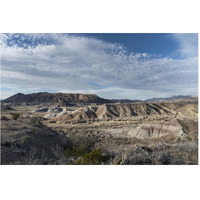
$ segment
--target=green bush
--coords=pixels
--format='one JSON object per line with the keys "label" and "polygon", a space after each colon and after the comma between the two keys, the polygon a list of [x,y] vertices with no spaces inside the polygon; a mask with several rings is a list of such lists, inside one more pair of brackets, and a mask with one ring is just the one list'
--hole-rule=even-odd
{"label": "green bush", "polygon": [[185,138],[189,141],[192,141],[192,138],[188,136]]}
{"label": "green bush", "polygon": [[9,120],[8,117],[4,116],[3,117],[2,115],[1,120],[5,120],[8,121]]}
{"label": "green bush", "polygon": [[106,157],[102,155],[102,150],[100,149],[95,149],[90,152],[83,155],[80,160],[78,160],[77,164],[84,165],[96,165],[101,164],[101,163],[106,161]]}
{"label": "green bush", "polygon": [[179,136],[177,139],[177,143],[180,143],[181,142],[181,138]]}
{"label": "green bush", "polygon": [[76,157],[77,159],[77,160],[69,164],[88,165],[96,165],[101,164],[101,163],[106,161],[107,159],[107,157],[102,155],[102,150],[100,149],[94,149],[92,150],[88,147],[90,146],[84,146],[80,145],[82,146],[73,146],[73,148],[71,149],[67,149],[65,152],[65,154],[67,158],[72,157]]}
{"label": "green bush", "polygon": [[30,141],[30,137],[28,136],[26,136],[22,138],[22,143],[24,143],[24,144]]}
{"label": "green bush", "polygon": [[90,152],[90,149],[88,145],[84,146],[83,145],[77,146],[74,145],[72,149],[66,149],[65,153],[66,157],[70,157],[75,156],[77,157],[82,156],[87,153]]}
{"label": "green bush", "polygon": [[15,120],[17,120],[20,115],[19,113],[12,113],[12,118]]}

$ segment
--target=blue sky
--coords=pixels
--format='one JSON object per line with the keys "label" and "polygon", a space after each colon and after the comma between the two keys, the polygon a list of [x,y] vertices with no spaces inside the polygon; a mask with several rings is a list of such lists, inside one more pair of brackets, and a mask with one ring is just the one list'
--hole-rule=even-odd
{"label": "blue sky", "polygon": [[128,52],[145,52],[151,54],[155,54],[163,56],[173,56],[173,52],[177,49],[179,44],[177,43],[178,42],[171,37],[170,38],[170,34],[158,34],[149,33],[151,34],[145,33],[143,34],[139,33],[131,34],[127,33],[121,34],[122,33],[116,34],[117,33],[111,34],[102,34],[98,33],[100,34],[84,34],[87,36],[93,37],[99,39],[101,39],[108,42],[114,43],[118,43],[123,44],[125,48],[126,47]]}
{"label": "blue sky", "polygon": [[95,94],[105,98],[116,98],[145,99],[155,97],[166,97],[174,95],[197,95],[198,91],[198,34],[146,34],[105,34],[101,33],[99,34],[1,34],[1,98],[3,99],[19,92],[28,93],[44,91],[51,92],[63,92]]}

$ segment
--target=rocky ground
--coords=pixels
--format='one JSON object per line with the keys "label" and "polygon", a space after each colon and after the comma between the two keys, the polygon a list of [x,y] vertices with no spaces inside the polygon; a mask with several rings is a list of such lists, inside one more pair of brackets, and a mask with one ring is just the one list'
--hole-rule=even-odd
{"label": "rocky ground", "polygon": [[150,164],[164,165],[169,164],[198,164],[198,106],[197,102],[172,102],[168,103],[148,103],[110,104],[78,106],[53,105],[49,106],[41,105],[21,105],[3,104],[1,114],[1,163],[4,164],[131,164],[135,165]]}

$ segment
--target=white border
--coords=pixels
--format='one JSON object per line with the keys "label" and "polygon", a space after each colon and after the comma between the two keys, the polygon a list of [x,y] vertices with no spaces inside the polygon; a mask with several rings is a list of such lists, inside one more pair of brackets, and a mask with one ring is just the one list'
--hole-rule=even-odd
{"label": "white border", "polygon": [[[161,199],[165,200],[178,199],[200,199],[199,190],[200,171],[199,166],[0,166],[0,197],[5,200],[12,199],[18,199],[22,200],[33,199],[85,199],[89,200],[108,199]],[[199,32],[199,23],[200,15],[198,1],[194,0],[187,1],[183,0],[169,0],[165,1],[155,0],[139,0],[135,1],[127,0],[103,0],[99,1],[91,0],[72,0],[74,1],[54,0],[36,0],[32,1],[22,0],[7,0],[1,1],[0,24],[0,32],[32,32],[50,32],[83,33],[110,33],[114,32],[121,33],[178,33]]]}

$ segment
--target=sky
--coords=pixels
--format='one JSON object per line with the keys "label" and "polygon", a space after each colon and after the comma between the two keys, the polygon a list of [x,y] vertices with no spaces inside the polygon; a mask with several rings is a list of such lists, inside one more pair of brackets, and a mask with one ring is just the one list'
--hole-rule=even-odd
{"label": "sky", "polygon": [[198,34],[179,34],[149,34],[145,33],[121,34],[106,34],[102,33],[96,34],[30,34],[1,34],[1,100],[20,92],[25,94],[39,92],[60,92],[75,93],[96,94],[104,98],[115,99],[141,99],[143,100],[155,97],[169,97],[175,95],[198,95]]}

